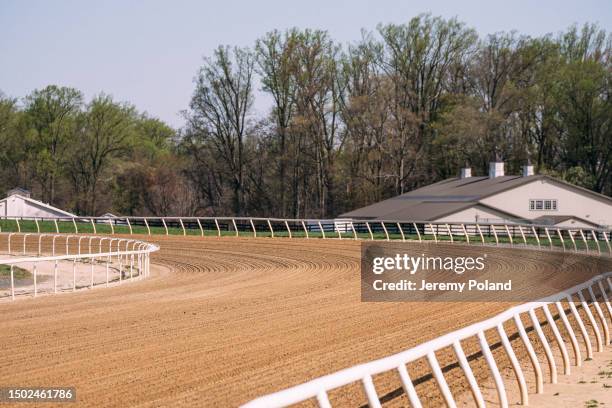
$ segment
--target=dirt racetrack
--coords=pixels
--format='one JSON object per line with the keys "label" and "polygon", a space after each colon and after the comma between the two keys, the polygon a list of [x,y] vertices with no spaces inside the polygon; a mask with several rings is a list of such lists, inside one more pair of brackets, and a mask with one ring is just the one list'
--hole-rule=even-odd
{"label": "dirt racetrack", "polygon": [[[158,243],[162,249],[153,256],[153,277],[121,286],[0,303],[0,342],[3,351],[0,361],[0,386],[76,386],[78,406],[186,406],[233,407],[259,396],[353,365],[398,352],[449,331],[483,319],[508,307],[508,303],[361,303],[360,297],[359,263],[360,249],[358,242],[347,240],[244,238],[140,237],[145,240]],[[567,286],[583,281],[599,271],[612,270],[609,260],[528,250],[486,248],[500,268],[531,268],[534,274],[534,281],[550,279],[560,267],[575,269],[575,282],[567,282]],[[461,245],[405,243],[422,251],[434,249],[445,254],[465,254],[473,249]],[[393,392],[395,385],[382,383],[375,378],[380,393]],[[348,401],[360,404],[366,402],[362,395],[354,395]],[[430,400],[424,399],[424,405],[437,401],[433,391]]]}

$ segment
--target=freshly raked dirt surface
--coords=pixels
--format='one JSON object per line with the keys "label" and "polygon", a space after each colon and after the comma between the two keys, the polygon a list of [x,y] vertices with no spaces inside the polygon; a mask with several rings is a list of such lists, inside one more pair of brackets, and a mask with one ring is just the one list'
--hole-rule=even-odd
{"label": "freshly raked dirt surface", "polygon": [[[153,277],[121,286],[0,303],[0,386],[76,386],[78,406],[166,406],[233,407],[259,396],[350,366],[394,353],[499,312],[510,305],[497,303],[364,303],[360,302],[359,243],[347,240],[245,238],[141,237],[162,247],[154,256]],[[533,270],[534,282],[550,279],[559,267],[572,268],[576,271],[574,283],[585,280],[598,270],[611,269],[609,264],[595,258],[571,257],[534,251],[486,248],[500,268],[528,268]],[[400,406],[406,403],[396,378],[392,376],[375,376],[375,384],[387,405]],[[407,248],[447,255],[472,254],[475,249],[459,245],[407,244]],[[361,405],[366,401],[359,385],[332,392],[332,402]],[[426,376],[417,387],[427,407],[439,402],[435,386]],[[452,370],[446,374],[455,393],[465,389],[464,381]],[[409,367],[414,379],[426,373],[423,364]]]}

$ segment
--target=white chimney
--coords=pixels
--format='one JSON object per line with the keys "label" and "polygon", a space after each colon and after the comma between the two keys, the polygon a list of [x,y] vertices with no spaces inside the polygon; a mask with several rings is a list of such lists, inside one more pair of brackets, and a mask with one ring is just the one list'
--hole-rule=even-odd
{"label": "white chimney", "polygon": [[504,176],[504,163],[497,154],[494,161],[490,162],[489,171],[489,178],[493,178],[500,177]]}
{"label": "white chimney", "polygon": [[522,166],[522,169],[523,177],[526,177],[534,175],[534,166],[532,165],[530,160],[528,160],[526,164],[527,165]]}
{"label": "white chimney", "polygon": [[463,179],[472,177],[471,172],[471,168],[469,167],[465,167],[460,169],[460,179]]}

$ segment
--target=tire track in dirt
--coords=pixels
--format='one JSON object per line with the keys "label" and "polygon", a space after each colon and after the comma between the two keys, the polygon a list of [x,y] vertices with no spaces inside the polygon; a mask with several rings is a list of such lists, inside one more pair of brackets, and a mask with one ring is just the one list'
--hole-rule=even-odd
{"label": "tire track in dirt", "polygon": [[[398,352],[449,331],[483,319],[508,307],[508,303],[360,303],[359,242],[347,240],[333,240],[173,237],[141,237],[162,247],[153,257],[153,276],[146,280],[107,289],[86,290],[72,294],[0,303],[0,339],[4,352],[0,364],[0,385],[56,385],[77,386],[78,406],[191,406],[232,407],[256,397],[353,365]],[[592,258],[574,256],[571,261],[560,254],[548,254],[529,250],[485,248],[501,269],[531,268],[540,279],[549,279],[556,269],[569,263],[579,282],[608,265]],[[406,244],[402,244],[418,253],[429,248],[451,256],[472,253],[475,249],[457,245]],[[393,381],[375,379],[381,395],[395,388]],[[359,405],[366,399],[357,391],[339,401]]]}

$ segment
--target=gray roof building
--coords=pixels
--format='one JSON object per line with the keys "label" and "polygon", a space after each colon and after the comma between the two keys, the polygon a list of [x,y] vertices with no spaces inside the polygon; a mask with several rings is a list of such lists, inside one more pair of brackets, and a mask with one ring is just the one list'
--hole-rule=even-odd
{"label": "gray roof building", "polygon": [[532,166],[528,164],[520,176],[504,176],[503,162],[492,162],[489,176],[472,177],[470,169],[462,169],[461,176],[441,181],[380,202],[342,214],[339,218],[390,220],[407,221],[443,221],[454,222],[497,221],[502,220],[508,222],[527,220],[555,225],[567,224],[591,226],[596,225],[612,225],[612,199],[608,197],[545,175],[534,175]]}

